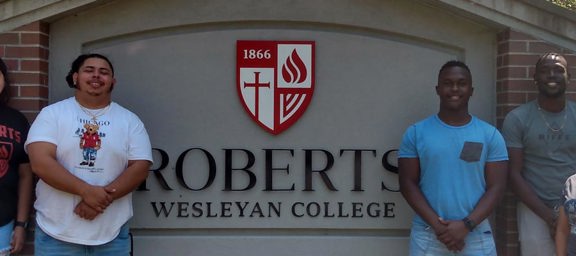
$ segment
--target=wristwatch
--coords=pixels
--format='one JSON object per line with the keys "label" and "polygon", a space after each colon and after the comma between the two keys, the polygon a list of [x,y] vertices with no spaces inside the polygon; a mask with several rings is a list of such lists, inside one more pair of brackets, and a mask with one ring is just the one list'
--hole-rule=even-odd
{"label": "wristwatch", "polygon": [[476,225],[474,222],[467,217],[463,218],[462,220],[464,223],[466,227],[470,232],[473,231]]}
{"label": "wristwatch", "polygon": [[19,227],[23,227],[25,229],[27,228],[28,224],[27,222],[17,221],[15,221],[14,226],[14,228]]}

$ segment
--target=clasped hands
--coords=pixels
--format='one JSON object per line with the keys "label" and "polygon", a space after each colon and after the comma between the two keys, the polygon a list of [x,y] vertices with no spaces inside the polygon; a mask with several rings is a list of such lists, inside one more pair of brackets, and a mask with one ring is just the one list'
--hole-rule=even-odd
{"label": "clasped hands", "polygon": [[104,210],[113,202],[112,192],[113,193],[117,190],[110,188],[106,187],[94,186],[90,186],[79,195],[82,199],[80,203],[77,204],[73,212],[80,217],[87,220],[92,220],[105,211]]}
{"label": "clasped hands", "polygon": [[469,232],[470,232],[462,220],[444,220],[440,217],[437,224],[433,227],[436,234],[438,240],[444,244],[449,250],[454,252],[458,252],[464,249],[465,245],[465,239]]}

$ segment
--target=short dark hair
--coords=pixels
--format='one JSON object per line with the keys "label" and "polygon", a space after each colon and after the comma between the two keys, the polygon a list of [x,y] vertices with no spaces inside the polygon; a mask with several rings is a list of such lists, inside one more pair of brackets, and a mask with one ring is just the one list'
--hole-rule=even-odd
{"label": "short dark hair", "polygon": [[0,71],[3,75],[4,81],[4,87],[1,93],[0,94],[0,105],[6,105],[10,98],[10,80],[8,77],[9,75],[7,66],[4,61],[0,58]]}
{"label": "short dark hair", "polygon": [[[536,63],[535,67],[537,68],[540,65],[547,59],[550,58],[555,59],[562,58],[566,63],[567,66],[567,61],[561,54],[553,52],[549,52],[540,56],[540,57]],[[569,67],[565,67],[567,68]]]}
{"label": "short dark hair", "polygon": [[470,77],[471,82],[472,80],[472,76],[471,72],[469,68],[464,62],[456,60],[451,60],[447,62],[440,68],[438,75],[439,78],[440,76],[440,74],[447,69],[453,67],[460,67],[466,70],[468,73]]}
{"label": "short dark hair", "polygon": [[80,68],[88,58],[97,58],[105,60],[109,65],[111,69],[112,75],[114,74],[114,68],[111,62],[106,56],[96,53],[91,53],[89,54],[83,54],[79,56],[72,62],[70,70],[67,75],[66,77],[66,81],[68,84],[70,88],[76,88],[76,86],[73,80],[73,74],[78,72]]}

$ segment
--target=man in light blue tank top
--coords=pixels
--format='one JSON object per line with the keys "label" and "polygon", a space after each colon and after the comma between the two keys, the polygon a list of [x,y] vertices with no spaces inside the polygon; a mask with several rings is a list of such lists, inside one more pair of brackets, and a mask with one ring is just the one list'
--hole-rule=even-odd
{"label": "man in light blue tank top", "polygon": [[508,113],[504,121],[502,132],[505,138],[510,157],[509,174],[510,184],[520,200],[517,207],[517,216],[520,246],[523,256],[554,255],[554,241],[552,235],[555,231],[556,225],[557,208],[562,202],[563,185],[567,178],[576,172],[576,103],[567,99],[566,90],[570,77],[568,63],[564,57],[556,53],[546,53],[540,57],[536,64],[534,76],[534,83],[539,92],[537,99],[520,106]]}
{"label": "man in light blue tank top", "polygon": [[433,115],[409,127],[404,134],[399,151],[399,167],[400,189],[403,195],[416,214],[412,224],[410,243],[410,255],[496,255],[496,249],[488,218],[502,196],[506,186],[508,155],[503,137],[495,127],[468,113],[468,102],[473,92],[471,72],[465,64],[459,61],[449,61],[440,68],[436,92],[440,99],[440,108],[437,115]]}

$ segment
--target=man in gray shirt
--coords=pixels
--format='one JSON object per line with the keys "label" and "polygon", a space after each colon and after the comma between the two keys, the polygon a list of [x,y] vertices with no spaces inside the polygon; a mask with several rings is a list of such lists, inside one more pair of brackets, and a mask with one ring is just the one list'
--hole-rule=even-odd
{"label": "man in gray shirt", "polygon": [[576,172],[576,103],[567,99],[566,94],[566,88],[570,79],[567,62],[564,57],[556,53],[547,53],[542,55],[536,64],[534,76],[534,83],[538,90],[538,95],[537,99],[520,106],[509,113],[505,118],[502,132],[507,144],[509,155],[509,178],[512,188],[520,199],[518,206],[518,227],[522,256],[537,255],[554,255],[554,244],[553,235],[555,230],[558,205],[561,203],[563,186],[567,178]]}

